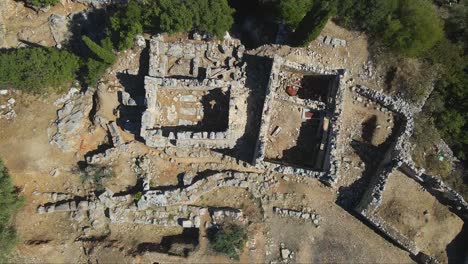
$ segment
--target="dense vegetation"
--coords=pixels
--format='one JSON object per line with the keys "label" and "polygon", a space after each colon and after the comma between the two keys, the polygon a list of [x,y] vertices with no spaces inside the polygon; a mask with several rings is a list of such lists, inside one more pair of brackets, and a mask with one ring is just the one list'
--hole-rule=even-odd
{"label": "dense vegetation", "polygon": [[299,24],[297,28],[294,36],[295,40],[295,44],[299,46],[306,46],[312,41],[316,39],[320,34],[328,21],[332,15],[332,12],[326,8],[318,7],[320,8],[315,8],[310,10]]}
{"label": "dense vegetation", "polygon": [[61,1],[59,0],[25,0],[25,3],[30,6],[39,7],[53,6],[54,5]]}
{"label": "dense vegetation", "polygon": [[[296,45],[306,45],[320,34],[326,22],[331,18],[342,26],[367,32],[371,37],[370,41],[373,55],[381,65],[389,65],[388,83],[390,91],[401,95],[413,102],[419,102],[428,92],[432,83],[436,87],[423,111],[430,122],[425,123],[437,128],[440,135],[454,150],[458,157],[465,159],[468,146],[467,101],[468,87],[467,48],[468,38],[467,22],[468,14],[468,1],[464,0],[451,6],[436,6],[428,0],[258,0],[242,4],[243,8],[255,10],[251,14],[262,16],[268,15],[275,20],[281,19],[294,30],[293,38]],[[94,85],[115,59],[114,50],[120,51],[130,48],[133,44],[135,35],[143,32],[154,33],[166,32],[171,33],[197,31],[219,37],[231,28],[233,21],[233,10],[229,5],[227,0],[148,0],[146,1],[130,1],[126,4],[114,6],[108,9],[108,22],[105,31],[92,37],[82,37],[83,44],[88,52],[84,54],[76,54],[81,60],[71,53],[50,48],[26,48],[0,53],[0,86],[11,86],[30,92],[41,92],[46,86],[61,86],[77,77],[86,85]],[[29,0],[34,5],[52,4],[57,0]],[[260,14],[263,9],[269,14]],[[231,0],[233,6],[235,1]]]}
{"label": "dense vegetation", "polygon": [[239,259],[239,253],[243,250],[247,236],[246,231],[242,227],[235,225],[227,224],[222,227],[213,234],[209,235],[211,248],[216,252],[224,254],[234,259]]}
{"label": "dense vegetation", "polygon": [[75,74],[79,68],[79,58],[68,51],[62,51],[52,48],[30,47],[32,48],[23,48],[11,50],[0,54],[0,87],[12,86],[16,88],[27,92],[38,93],[42,92],[44,88],[53,87],[59,87],[75,79]]}
{"label": "dense vegetation", "polygon": [[5,262],[5,259],[11,250],[15,245],[17,239],[15,231],[11,224],[11,217],[15,212],[22,204],[22,200],[17,195],[15,188],[12,183],[10,179],[2,161],[0,159],[0,262]]}
{"label": "dense vegetation", "polygon": [[220,38],[230,29],[233,23],[233,19],[232,15],[234,10],[229,6],[227,0],[154,0],[141,3],[139,2],[129,2],[129,4],[120,6],[113,16],[110,19],[110,25],[108,32],[114,42],[116,48],[119,50],[127,49],[132,45],[134,36],[143,32],[158,33],[167,32],[171,34],[182,32],[188,32],[194,30],[203,33],[207,33]]}
{"label": "dense vegetation", "polygon": [[297,28],[299,24],[304,18],[308,12],[308,11],[312,9],[313,4],[313,0],[283,0],[278,2],[277,10],[278,8],[279,17],[288,25],[293,28]]}

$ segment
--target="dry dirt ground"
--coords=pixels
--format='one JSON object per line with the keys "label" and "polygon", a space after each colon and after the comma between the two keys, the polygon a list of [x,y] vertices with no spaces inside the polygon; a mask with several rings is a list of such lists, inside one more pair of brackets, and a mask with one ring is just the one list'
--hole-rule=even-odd
{"label": "dry dirt ground", "polygon": [[84,5],[79,3],[66,0],[63,0],[46,12],[41,11],[37,12],[29,8],[25,7],[23,2],[8,0],[2,0],[0,4],[0,27],[4,26],[5,30],[5,34],[3,43],[0,43],[0,48],[4,48],[17,47],[21,40],[47,46],[56,46],[48,21],[51,14],[56,14],[64,16],[78,12],[88,8]]}
{"label": "dry dirt ground", "polygon": [[[13,261],[20,263],[107,263],[196,262],[211,263],[232,262],[228,258],[212,253],[203,238],[193,256],[187,259],[151,252],[141,255],[132,255],[136,245],[147,242],[159,243],[163,236],[179,234],[181,229],[127,224],[111,224],[108,228],[108,236],[102,241],[83,241],[78,239],[82,233],[67,212],[40,216],[34,211],[47,197],[41,193],[59,192],[85,196],[87,188],[76,174],[70,172],[87,152],[94,150],[106,141],[104,133],[95,136],[83,135],[81,147],[76,153],[64,153],[48,143],[47,128],[56,117],[56,107],[52,105],[57,96],[53,95],[46,98],[27,96],[20,97],[15,108],[19,116],[13,121],[0,120],[0,155],[5,161],[14,182],[20,189],[27,202],[13,220],[19,235],[19,243],[13,255]],[[313,179],[296,184],[294,177],[288,177],[289,181],[282,180],[279,188],[271,191],[279,195],[287,194],[285,203],[275,201],[265,207],[266,219],[260,219],[261,206],[247,192],[236,189],[220,189],[202,196],[197,205],[228,206],[242,208],[252,222],[249,226],[249,239],[246,248],[240,257],[241,262],[266,262],[265,252],[271,253],[270,260],[279,257],[279,242],[296,252],[297,262],[368,263],[384,262],[401,263],[412,262],[407,253],[394,246],[335,203],[338,195],[337,190],[322,185]],[[129,153],[121,153],[115,166],[116,176],[104,184],[115,191],[125,190],[136,183],[136,173],[131,168],[132,156],[138,154],[146,157],[154,169],[149,181],[155,186],[175,184],[180,173],[194,174],[206,169],[207,164],[216,164],[230,170],[261,172],[257,169],[207,150],[200,159],[174,153],[182,150],[159,151],[148,148],[141,143],[135,142]],[[348,68],[355,77],[364,73],[363,65],[368,62],[367,39],[363,34],[346,31],[329,22],[323,35],[331,35],[348,41],[348,48],[335,48],[314,42],[309,48],[317,55],[305,56],[305,49],[293,50],[287,47],[266,46],[251,52],[263,55],[279,54],[302,63],[314,63],[332,68]],[[349,129],[339,141],[350,149],[351,134],[361,137],[362,123],[374,116],[382,132],[377,132],[371,139],[371,144],[380,144],[388,137],[386,126],[392,126],[392,117],[358,103],[352,103],[354,94],[347,90],[345,102],[345,114],[344,127]],[[104,78],[108,89],[99,90],[100,106],[98,113],[110,120],[116,120],[115,111],[118,104],[116,91],[125,87],[116,75],[123,73],[134,76],[139,72],[140,52],[131,50],[120,55],[115,65]],[[323,219],[319,228],[293,219],[284,219],[273,214],[273,205],[285,208],[298,207],[313,208]],[[359,179],[363,169],[356,153],[349,152],[352,168],[360,167],[354,170],[343,170],[342,175],[344,184],[350,184]],[[360,82],[375,88],[377,81],[371,79]],[[133,135],[124,133],[124,138],[128,141],[133,139]],[[56,168],[60,173],[54,177],[50,173]],[[9,25],[11,33],[19,30]],[[14,41],[7,45],[16,45]]]}
{"label": "dry dirt ground", "polygon": [[390,175],[390,176],[383,198],[382,204],[378,209],[376,213],[386,221],[390,225],[415,242],[417,247],[444,263],[448,261],[446,249],[448,245],[460,232],[463,226],[463,221],[456,215],[450,212],[448,208],[440,203],[436,198],[422,188],[417,182],[398,171]]}
{"label": "dry dirt ground", "polygon": [[[315,181],[307,181],[307,185],[302,183],[287,182],[283,181],[280,193],[290,193],[286,204],[273,204],[281,208],[312,208],[322,219],[319,228],[314,227],[311,222],[305,222],[291,218],[281,218],[268,211],[267,226],[276,246],[282,241],[288,249],[296,252],[298,263],[408,263],[412,261],[406,253],[389,243],[357,219],[335,204],[336,193],[332,190]],[[275,247],[272,252],[278,256],[279,248]]]}

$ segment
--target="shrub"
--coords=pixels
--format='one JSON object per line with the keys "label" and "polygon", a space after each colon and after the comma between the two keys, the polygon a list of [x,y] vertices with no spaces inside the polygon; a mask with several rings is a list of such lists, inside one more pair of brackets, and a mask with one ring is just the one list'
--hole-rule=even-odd
{"label": "shrub", "polygon": [[111,168],[99,166],[92,165],[87,167],[79,170],[80,177],[83,183],[87,182],[94,186],[95,186],[96,189],[100,191],[104,189],[103,182],[104,179],[111,178],[115,176],[114,172]]}
{"label": "shrub", "polygon": [[141,199],[143,194],[142,193],[141,191],[140,191],[136,193],[134,197],[135,201],[137,202]]}
{"label": "shrub", "polygon": [[4,262],[6,257],[15,245],[17,240],[16,233],[14,229],[11,224],[11,218],[18,208],[23,204],[23,200],[18,197],[15,188],[12,183],[4,166],[2,161],[0,159],[0,262]]}
{"label": "shrub", "polygon": [[109,65],[103,62],[95,60],[91,58],[87,58],[83,66],[84,67],[83,78],[84,83],[89,86],[93,86],[97,84],[97,83],[101,77],[105,72],[109,66]]}
{"label": "shrub", "polygon": [[235,259],[239,259],[239,253],[243,250],[247,236],[246,231],[242,228],[238,226],[229,224],[225,226],[214,234],[210,239],[211,244],[211,248],[216,252],[220,253],[225,254],[231,258]]}
{"label": "shrub", "polygon": [[0,87],[10,86],[27,92],[40,93],[46,88],[51,87],[57,88],[71,81],[75,78],[75,74],[79,68],[79,58],[68,51],[51,48],[46,48],[39,47],[35,48],[22,48],[0,53]]}

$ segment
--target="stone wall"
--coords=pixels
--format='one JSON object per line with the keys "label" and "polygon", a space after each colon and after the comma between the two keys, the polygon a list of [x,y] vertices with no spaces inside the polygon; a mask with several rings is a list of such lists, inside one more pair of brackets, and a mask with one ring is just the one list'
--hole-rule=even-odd
{"label": "stone wall", "polygon": [[182,187],[173,189],[165,188],[158,190],[151,190],[148,184],[144,184],[141,197],[137,202],[134,194],[115,194],[108,190],[98,196],[92,195],[85,197],[73,197],[66,195],[61,195],[65,200],[57,200],[58,195],[52,195],[54,202],[41,205],[36,209],[38,214],[65,212],[76,214],[104,217],[111,223],[125,223],[148,224],[166,226],[181,226],[185,228],[200,227],[200,215],[209,213],[214,223],[223,221],[227,216],[246,224],[247,220],[239,209],[229,208],[204,208],[192,205],[200,196],[217,188],[228,187],[243,188],[252,193],[253,197],[260,199],[264,199],[269,191],[278,183],[272,176],[237,172],[225,172],[201,178],[193,177],[183,180],[186,184]]}
{"label": "stone wall", "polygon": [[[337,156],[338,154],[336,142],[341,124],[341,117],[343,98],[343,91],[345,84],[342,79],[345,70],[331,70],[323,69],[313,66],[300,64],[288,61],[276,55],[273,59],[272,68],[264,102],[259,136],[254,151],[254,157],[252,163],[258,167],[273,170],[282,173],[318,178],[330,185],[335,183],[339,177],[337,168],[339,164]],[[283,164],[272,163],[265,160],[265,149],[274,100],[280,100],[297,105],[319,110],[326,110],[328,118],[332,121],[327,135],[328,139],[326,147],[326,152],[324,160],[324,170],[319,171],[299,166],[290,166]],[[326,103],[315,101],[305,100],[278,95],[276,92],[280,84],[281,71],[285,69],[322,75],[333,75],[337,76],[337,83],[333,84],[329,92],[329,96],[330,100]]]}
{"label": "stone wall", "polygon": [[[245,86],[246,75],[245,70],[246,64],[240,62],[245,48],[237,40],[226,40],[220,43],[216,42],[165,42],[161,35],[151,39],[149,76],[145,78],[146,101],[147,109],[143,114],[140,134],[148,146],[159,148],[164,148],[169,146],[186,147],[229,148],[234,147],[237,141],[242,135],[242,129],[245,122],[238,117],[241,111],[246,110],[246,96],[248,92]],[[207,91],[216,88],[230,90],[228,129],[223,132],[206,131],[202,132],[182,131],[165,135],[160,127],[155,127],[155,121],[159,112],[157,98],[159,89],[177,89]],[[190,75],[182,78],[166,78],[168,57],[192,60],[191,64],[192,72],[200,67],[200,58],[206,59],[219,66],[219,68],[206,68],[207,73],[205,79],[199,80]],[[223,70],[222,66],[224,62],[214,50],[220,49],[229,59],[227,68]],[[211,78],[212,74],[217,76],[221,73],[229,76],[228,81],[215,78]]]}

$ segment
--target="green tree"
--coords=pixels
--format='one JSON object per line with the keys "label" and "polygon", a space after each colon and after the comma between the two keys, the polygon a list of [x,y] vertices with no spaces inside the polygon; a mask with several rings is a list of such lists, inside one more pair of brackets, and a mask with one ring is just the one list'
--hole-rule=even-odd
{"label": "green tree", "polygon": [[332,17],[332,12],[325,8],[319,8],[318,10],[314,8],[314,9],[310,10],[303,19],[298,26],[294,38],[297,46],[306,46],[312,41],[316,39],[320,34],[328,21]]}
{"label": "green tree", "polygon": [[116,57],[112,50],[109,50],[99,45],[93,41],[87,36],[83,36],[82,39],[91,52],[93,53],[96,58],[96,59],[100,60],[105,63],[110,64],[108,65],[113,64],[116,58]]}
{"label": "green tree", "polygon": [[142,18],[142,6],[134,1],[130,1],[127,5],[121,6],[110,18],[110,26],[108,32],[111,36],[115,45],[114,45],[119,51],[130,48],[133,43],[135,35],[143,33]]}
{"label": "green tree", "polygon": [[0,87],[13,87],[27,92],[38,93],[43,92],[44,89],[50,87],[58,88],[74,79],[76,73],[79,68],[79,58],[67,51],[53,48],[31,48],[22,48],[0,53]]}
{"label": "green tree", "polygon": [[61,1],[59,0],[27,0],[24,2],[28,5],[36,7],[41,7],[52,6]]}
{"label": "green tree", "polygon": [[23,204],[23,200],[18,197],[16,190],[3,164],[2,160],[0,160],[0,262],[6,262],[6,258],[17,242],[17,238],[15,230],[11,224],[11,220],[12,216],[21,205]]}
{"label": "green tree", "polygon": [[225,32],[229,30],[234,22],[233,17],[234,10],[229,6],[227,0],[188,0],[188,9],[192,12],[193,20],[193,29],[197,30],[197,31],[210,33],[220,38],[224,37]]}
{"label": "green tree", "polygon": [[466,49],[468,49],[468,0],[461,0],[458,4],[454,4],[454,6],[450,9],[449,16],[446,21],[446,30],[449,37],[453,40],[459,42],[464,43]]}
{"label": "green tree", "polygon": [[285,23],[293,28],[296,28],[305,16],[310,9],[312,8],[313,4],[313,0],[280,0],[277,5],[278,12],[280,17]]}
{"label": "green tree", "polygon": [[388,17],[386,23],[386,28],[382,35],[385,44],[390,48],[406,56],[416,57],[431,49],[443,36],[443,30],[442,23],[433,6],[429,1],[423,0],[400,0],[399,8],[396,14],[392,17]]}
{"label": "green tree", "polygon": [[189,10],[184,2],[180,0],[159,0],[158,3],[159,3],[160,13],[158,18],[152,21],[159,21],[160,31],[164,32],[172,33],[170,34],[181,32],[187,32],[191,30],[194,26],[193,21],[193,10]]}

